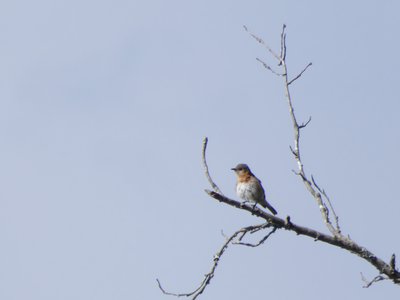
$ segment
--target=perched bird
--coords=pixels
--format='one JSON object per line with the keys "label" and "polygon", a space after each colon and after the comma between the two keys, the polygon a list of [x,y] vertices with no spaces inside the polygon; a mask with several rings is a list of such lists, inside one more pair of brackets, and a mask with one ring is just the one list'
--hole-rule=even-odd
{"label": "perched bird", "polygon": [[264,208],[268,208],[275,216],[278,212],[266,201],[265,196],[265,192],[261,184],[261,181],[254,175],[246,164],[239,164],[234,168],[231,169],[236,172],[237,178],[236,191],[238,196],[246,201],[255,202],[254,208],[258,204],[262,205]]}

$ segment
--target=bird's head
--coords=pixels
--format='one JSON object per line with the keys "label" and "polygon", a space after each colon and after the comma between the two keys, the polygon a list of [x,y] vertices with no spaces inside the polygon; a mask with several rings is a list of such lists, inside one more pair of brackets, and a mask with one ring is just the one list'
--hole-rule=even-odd
{"label": "bird's head", "polygon": [[234,172],[239,176],[244,176],[250,174],[251,174],[251,172],[248,166],[249,165],[244,164],[240,163],[242,164],[239,164],[235,167],[230,170],[236,171]]}

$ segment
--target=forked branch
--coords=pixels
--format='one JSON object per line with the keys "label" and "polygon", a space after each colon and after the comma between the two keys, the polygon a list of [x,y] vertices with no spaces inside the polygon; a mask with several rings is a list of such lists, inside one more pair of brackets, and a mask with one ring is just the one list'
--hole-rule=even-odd
{"label": "forked branch", "polygon": [[[300,150],[300,138],[301,130],[305,128],[311,121],[311,116],[306,123],[299,124],[295,115],[293,103],[290,91],[290,85],[302,76],[305,72],[312,64],[311,62],[297,75],[293,79],[289,80],[288,68],[286,62],[286,26],[283,25],[281,36],[281,47],[280,56],[276,56],[269,46],[260,38],[253,34],[251,36],[258,41],[260,41],[278,61],[278,65],[282,67],[283,71],[282,71],[284,82],[286,100],[289,108],[289,112],[292,122],[294,134],[294,147],[290,147],[292,153],[297,163],[298,170],[295,174],[299,175],[307,189],[315,200],[320,210],[324,222],[331,233],[337,237],[344,238],[341,233],[338,220],[339,219],[334,212],[336,225],[334,227],[330,218],[328,206],[333,210],[333,206],[325,192],[322,193],[319,187],[313,183],[316,182],[310,180],[305,172]],[[328,205],[325,203],[324,198],[328,203]],[[276,75],[276,71],[272,73]]]}
{"label": "forked branch", "polygon": [[298,235],[303,235],[311,238],[315,241],[319,241],[325,243],[341,248],[355,254],[365,260],[376,268],[380,274],[386,275],[388,279],[392,280],[395,284],[400,284],[400,272],[391,266],[391,262],[387,263],[365,248],[366,247],[361,246],[352,240],[347,238],[338,238],[335,236],[329,235],[316,230],[293,223],[290,217],[283,219],[272,215],[258,208],[253,209],[253,208],[219,194],[212,191],[206,190],[206,191],[210,196],[219,201],[239,209],[248,211],[249,213],[266,221],[272,226],[278,229],[283,229],[294,232]]}
{"label": "forked branch", "polygon": [[204,278],[199,285],[194,291],[187,293],[174,293],[166,291],[162,286],[158,278],[156,280],[160,289],[164,294],[179,297],[192,297],[193,300],[203,293],[206,288],[210,283],[213,278],[218,265],[221,258],[227,249],[230,244],[236,244],[253,247],[256,247],[262,244],[267,240],[269,236],[275,232],[277,228],[275,226],[272,231],[267,234],[264,238],[260,240],[258,244],[254,244],[242,242],[242,239],[249,233],[253,233],[264,229],[273,226],[268,223],[264,223],[259,225],[253,225],[242,228],[238,230],[229,237],[227,238],[225,242],[222,246],[213,257],[213,262],[210,271],[206,274],[205,274]]}

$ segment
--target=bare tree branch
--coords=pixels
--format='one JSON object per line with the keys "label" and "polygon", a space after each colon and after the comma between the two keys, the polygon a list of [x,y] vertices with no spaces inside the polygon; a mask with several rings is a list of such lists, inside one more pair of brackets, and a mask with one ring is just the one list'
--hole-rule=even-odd
{"label": "bare tree branch", "polygon": [[389,264],[392,271],[394,272],[396,269],[396,258],[395,254],[392,254]]}
{"label": "bare tree branch", "polygon": [[244,25],[243,28],[244,26],[245,31],[247,31],[250,35],[251,36],[259,43],[265,47],[273,56],[274,57],[280,62],[281,58],[281,57],[276,54],[262,39],[252,33],[248,30],[247,26]]}
{"label": "bare tree branch", "polygon": [[188,297],[192,295],[196,292],[197,292],[198,289],[195,290],[195,291],[188,293],[174,293],[168,292],[162,287],[161,283],[158,278],[156,280],[158,284],[159,289],[165,294],[168,295],[179,297]]}
{"label": "bare tree branch", "polygon": [[[330,200],[330,199],[326,193],[325,190],[321,189],[317,184],[313,176],[311,174],[312,181],[314,185],[317,189],[323,196],[326,200],[333,214],[335,221],[336,230],[340,235],[341,231],[339,223],[339,218],[336,213]],[[329,215],[329,210],[327,206],[326,208]]]}
{"label": "bare tree branch", "polygon": [[[285,93],[287,101],[289,107],[289,111],[293,126],[294,134],[294,148],[291,148],[291,151],[297,163],[298,167],[298,173],[307,189],[316,201],[320,210],[323,219],[328,229],[333,235],[337,236],[341,236],[340,231],[332,225],[327,207],[324,202],[322,198],[321,194],[308,178],[305,172],[303,163],[301,158],[300,151],[300,130],[306,127],[309,122],[311,121],[311,117],[305,124],[299,125],[299,124],[295,115],[289,86],[292,82],[300,77],[311,64],[307,65],[307,67],[297,76],[293,80],[289,81],[288,74],[288,70],[285,57],[282,57],[281,59],[283,71],[283,75],[285,84]],[[281,44],[282,49],[286,49],[286,41],[285,26],[283,26],[281,37]],[[284,50],[285,55],[287,50]]]}
{"label": "bare tree branch", "polygon": [[[202,294],[213,278],[219,262],[222,256],[225,252],[230,244],[240,244],[248,246],[256,247],[250,244],[241,243],[242,238],[248,233],[250,233],[273,226],[267,223],[259,225],[253,225],[242,228],[238,230],[229,237],[227,238],[225,242],[222,246],[213,257],[213,263],[211,268],[199,285],[194,291],[187,293],[174,293],[166,291],[162,286],[158,278],[156,280],[160,289],[164,294],[179,297],[192,297],[193,300],[197,298],[201,294]],[[274,228],[271,232],[264,237],[259,243],[260,244],[264,243],[267,238],[273,233],[275,232],[277,228]],[[240,234],[241,236],[238,240],[239,242],[233,242]]]}
{"label": "bare tree branch", "polygon": [[[233,242],[233,244],[241,245],[251,247],[257,247],[261,245],[278,229],[277,227],[273,227],[273,229],[260,240],[259,241],[259,242],[255,244],[251,243],[242,242],[242,240],[245,236],[247,232],[243,233],[238,239],[238,242]],[[273,226],[269,223],[266,223],[263,228],[269,227]],[[251,231],[250,234],[251,234],[257,231]]]}
{"label": "bare tree branch", "polygon": [[306,70],[311,66],[312,66],[312,63],[310,62],[297,76],[288,82],[288,85],[292,84],[295,80],[299,79]]}
{"label": "bare tree branch", "polygon": [[283,76],[283,74],[281,74],[272,69],[270,66],[259,58],[256,58],[256,60],[260,62],[262,65],[263,63],[263,66],[274,74],[278,76]]}
{"label": "bare tree branch", "polygon": [[281,61],[286,59],[286,43],[283,42],[286,40],[286,31],[285,33],[286,26],[287,25],[283,24],[281,35],[281,46],[280,57],[280,61],[279,65],[283,64],[281,63],[283,62]]}
{"label": "bare tree branch", "polygon": [[312,117],[310,116],[306,123],[302,123],[299,127],[299,129],[305,128],[311,121],[312,119]]}
{"label": "bare tree branch", "polygon": [[202,158],[204,171],[207,179],[215,192],[222,194],[221,190],[218,187],[214,182],[211,177],[209,173],[209,170],[206,159],[206,150],[208,142],[208,138],[206,137],[204,137],[203,141],[202,154]]}
{"label": "bare tree branch", "polygon": [[380,281],[384,280],[388,280],[390,279],[386,277],[381,275],[378,275],[375,277],[370,281],[366,279],[362,273],[361,272],[362,281],[366,284],[362,287],[364,288],[368,288],[373,284]]}
{"label": "bare tree branch", "polygon": [[292,222],[288,216],[285,220],[270,214],[258,208],[253,209],[249,206],[243,205],[239,202],[219,194],[212,191],[206,190],[206,193],[215,199],[226,204],[230,205],[239,209],[245,210],[254,215],[265,220],[275,227],[295,232],[298,235],[302,235],[310,237],[316,241],[320,241],[343,249],[355,254],[368,262],[376,268],[380,273],[385,275],[396,284],[400,284],[400,272],[393,270],[389,264],[385,262],[370,251],[364,247],[359,245],[349,238],[343,236],[339,237],[326,234],[313,229],[298,225]]}

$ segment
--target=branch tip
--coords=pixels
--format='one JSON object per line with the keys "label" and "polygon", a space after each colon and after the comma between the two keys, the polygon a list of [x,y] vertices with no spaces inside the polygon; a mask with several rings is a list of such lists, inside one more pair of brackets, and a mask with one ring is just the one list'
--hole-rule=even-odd
{"label": "branch tip", "polygon": [[272,69],[271,67],[262,60],[260,58],[256,58],[257,61],[261,63],[264,67],[265,68],[272,72],[274,74],[278,76],[283,76],[283,74],[281,74]]}
{"label": "branch tip", "polygon": [[208,142],[208,138],[206,137],[204,137],[203,141],[202,154],[203,168],[207,179],[214,191],[220,194],[222,194],[222,193],[218,186],[215,184],[210,175],[209,170],[206,159],[206,151]]}
{"label": "branch tip", "polygon": [[289,85],[290,85],[295,81],[300,78],[307,69],[311,66],[312,66],[312,65],[311,61],[298,75],[287,83]]}
{"label": "branch tip", "polygon": [[307,119],[306,123],[302,123],[299,127],[299,129],[305,128],[311,121],[312,119],[311,115],[308,120]]}
{"label": "branch tip", "polygon": [[390,262],[389,264],[392,272],[394,273],[396,270],[396,257],[394,253],[393,253],[391,257]]}
{"label": "branch tip", "polygon": [[362,273],[360,273],[362,278],[362,282],[363,280],[365,284],[363,287],[364,288],[368,288],[373,284],[380,281],[385,280],[386,280],[390,279],[381,275],[378,275],[374,277],[371,281],[367,280]]}

